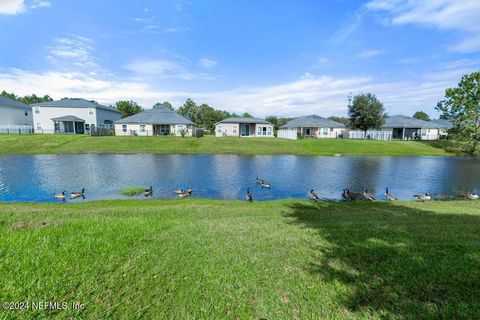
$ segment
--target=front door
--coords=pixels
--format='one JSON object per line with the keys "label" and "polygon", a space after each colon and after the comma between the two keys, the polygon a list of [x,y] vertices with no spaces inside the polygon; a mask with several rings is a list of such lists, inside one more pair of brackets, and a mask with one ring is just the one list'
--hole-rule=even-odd
{"label": "front door", "polygon": [[241,136],[249,136],[250,131],[250,127],[249,124],[241,124],[240,127],[241,132]]}

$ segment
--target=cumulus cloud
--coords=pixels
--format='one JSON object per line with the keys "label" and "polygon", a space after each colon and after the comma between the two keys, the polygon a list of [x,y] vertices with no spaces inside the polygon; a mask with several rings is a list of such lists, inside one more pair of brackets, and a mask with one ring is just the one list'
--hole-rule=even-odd
{"label": "cumulus cloud", "polygon": [[31,6],[31,8],[35,9],[36,8],[47,7],[51,7],[52,5],[50,1],[48,1],[34,0]]}
{"label": "cumulus cloud", "polygon": [[377,12],[384,15],[383,19],[389,24],[396,25],[402,25],[411,24],[443,30],[451,30],[456,31],[460,34],[458,42],[451,45],[449,49],[460,52],[472,52],[480,50],[480,25],[479,21],[480,13],[480,1],[476,0],[464,0],[460,1],[456,0],[372,0],[366,4],[366,8],[372,12]]}
{"label": "cumulus cloud", "polygon": [[53,44],[49,47],[49,54],[48,58],[55,62],[65,62],[80,67],[96,68],[98,66],[95,60],[94,53],[94,41],[88,38],[81,36],[73,36],[71,37],[57,38],[53,40]]}
{"label": "cumulus cloud", "polygon": [[9,15],[15,15],[24,12],[26,9],[25,5],[24,0],[1,0],[0,3],[0,14]]}

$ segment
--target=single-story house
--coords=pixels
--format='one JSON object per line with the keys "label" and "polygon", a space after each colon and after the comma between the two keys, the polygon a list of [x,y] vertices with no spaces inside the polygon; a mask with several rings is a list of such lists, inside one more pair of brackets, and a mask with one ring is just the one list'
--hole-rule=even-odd
{"label": "single-story house", "polygon": [[93,101],[89,101],[85,99],[75,98],[70,99],[64,99],[55,101],[32,104],[32,108],[34,129],[35,133],[59,133],[80,134],[89,133],[95,127],[113,127],[113,123],[117,120],[121,119],[121,112],[115,108],[99,104]]}
{"label": "single-story house", "polygon": [[30,106],[21,102],[4,97],[0,96],[0,133],[20,132],[30,132],[32,128],[32,115]]}
{"label": "single-story house", "polygon": [[172,110],[162,106],[157,106],[134,115],[122,119],[115,122],[115,135],[119,136],[130,135],[148,136],[169,135],[181,136],[183,130],[185,136],[192,136],[197,127],[197,125],[190,120]]}
{"label": "single-story house", "polygon": [[346,128],[344,124],[315,115],[309,115],[296,118],[288,122],[278,130],[277,135],[279,138],[296,139],[300,136],[304,137],[325,138],[335,138],[343,136]]}
{"label": "single-story house", "polygon": [[439,133],[439,126],[430,121],[426,121],[403,115],[388,116],[381,130],[368,130],[366,133],[366,138],[364,132],[360,130],[355,130],[349,131],[349,138],[353,138],[383,140],[390,140],[394,139],[399,140],[438,140],[440,136]]}
{"label": "single-story house", "polygon": [[444,119],[435,119],[437,120],[432,120],[429,122],[433,124],[438,127],[439,133],[439,138],[445,138],[448,134],[448,130],[453,128],[453,125],[451,121]]}
{"label": "single-story house", "polygon": [[215,124],[215,129],[216,137],[232,136],[237,137],[274,137],[273,128],[273,124],[265,120],[256,118],[247,118],[232,117],[223,120]]}

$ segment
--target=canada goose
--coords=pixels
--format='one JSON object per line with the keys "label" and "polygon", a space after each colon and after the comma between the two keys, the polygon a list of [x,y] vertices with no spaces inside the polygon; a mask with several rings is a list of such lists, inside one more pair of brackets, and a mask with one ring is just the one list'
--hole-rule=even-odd
{"label": "canada goose", "polygon": [[398,198],[391,194],[389,192],[388,188],[386,188],[384,195],[386,199],[390,201],[397,200],[398,200]]}
{"label": "canada goose", "polygon": [[422,202],[426,201],[431,200],[431,196],[430,196],[429,192],[424,193],[426,194],[418,194],[413,196],[418,199],[418,200]]}
{"label": "canada goose", "polygon": [[251,193],[249,188],[247,188],[246,199],[249,202],[253,202],[253,197],[252,193]]}
{"label": "canada goose", "polygon": [[145,197],[152,196],[153,194],[153,188],[151,185],[149,189],[145,189],[144,191],[144,195]]}
{"label": "canada goose", "polygon": [[191,196],[191,192],[182,192],[184,193],[179,193],[178,196],[179,198],[183,198]]}
{"label": "canada goose", "polygon": [[369,193],[367,189],[368,188],[365,188],[363,194],[363,195],[365,199],[366,200],[371,201],[375,200],[374,194],[373,193]]}
{"label": "canada goose", "polygon": [[319,201],[320,199],[316,193],[313,189],[311,189],[308,194],[309,199],[315,201]]}
{"label": "canada goose", "polygon": [[190,194],[194,191],[193,190],[191,187],[187,187],[186,192]]}
{"label": "canada goose", "polygon": [[262,184],[261,182],[261,187],[264,188],[270,188],[270,185],[267,181],[263,180]]}
{"label": "canada goose", "polygon": [[465,198],[471,200],[475,200],[479,199],[479,196],[476,194],[472,192],[467,194],[466,193]]}
{"label": "canada goose", "polygon": [[261,179],[260,179],[257,177],[256,176],[256,180],[255,180],[257,184],[261,184],[265,183],[265,180]]}
{"label": "canada goose", "polygon": [[181,194],[185,192],[183,189],[174,189],[173,192],[177,194]]}
{"label": "canada goose", "polygon": [[345,189],[343,189],[342,196],[343,199],[347,201],[354,201],[362,199],[362,195],[361,194],[356,192],[352,192],[347,188]]}
{"label": "canada goose", "polygon": [[84,189],[83,187],[81,192],[71,192],[70,195],[70,199],[76,199],[82,197],[84,200],[85,198],[85,194],[84,196],[85,191],[85,187]]}
{"label": "canada goose", "polygon": [[66,191],[64,190],[63,189],[62,193],[56,194],[53,196],[57,199],[61,199],[59,200],[65,201],[66,195],[65,197]]}

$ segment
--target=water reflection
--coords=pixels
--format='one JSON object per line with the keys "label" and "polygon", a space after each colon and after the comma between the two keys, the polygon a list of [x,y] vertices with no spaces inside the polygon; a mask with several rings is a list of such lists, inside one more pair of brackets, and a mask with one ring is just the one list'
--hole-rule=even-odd
{"label": "water reflection", "polygon": [[[55,201],[52,196],[61,190],[76,191],[87,188],[87,200],[121,198],[119,191],[123,188],[131,186],[154,187],[154,198],[174,198],[173,188],[193,187],[195,197],[218,199],[244,199],[247,187],[251,187],[255,200],[268,200],[288,198],[304,198],[312,187],[322,199],[340,199],[341,190],[346,187],[358,192],[366,188],[381,198],[386,186],[400,199],[412,199],[413,193],[452,194],[459,192],[480,192],[480,160],[468,158],[428,157],[328,157],[215,155],[90,154],[84,155],[0,156],[0,201]],[[272,189],[263,189],[254,183],[257,176],[271,183]]]}

